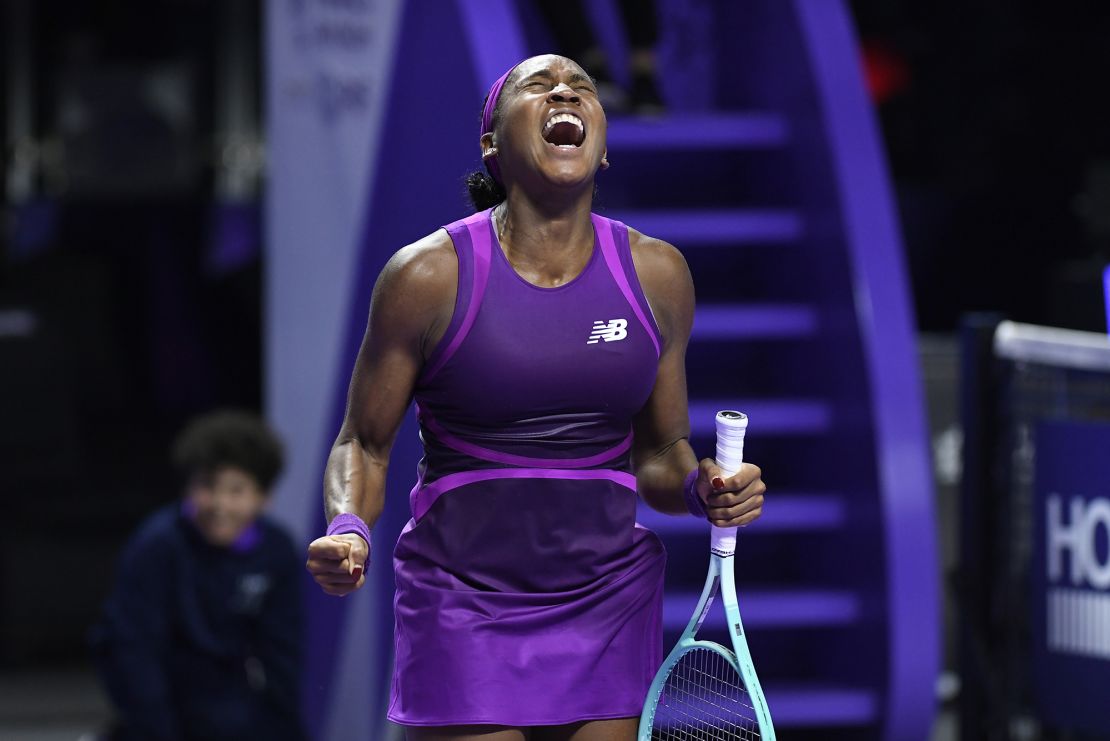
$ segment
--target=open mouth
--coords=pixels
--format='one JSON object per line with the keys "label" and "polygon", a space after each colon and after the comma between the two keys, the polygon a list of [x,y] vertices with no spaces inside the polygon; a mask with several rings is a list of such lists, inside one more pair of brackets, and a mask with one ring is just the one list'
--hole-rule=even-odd
{"label": "open mouth", "polygon": [[558,147],[580,147],[585,138],[585,131],[583,122],[578,116],[568,113],[559,113],[550,117],[544,125],[541,134],[545,141]]}

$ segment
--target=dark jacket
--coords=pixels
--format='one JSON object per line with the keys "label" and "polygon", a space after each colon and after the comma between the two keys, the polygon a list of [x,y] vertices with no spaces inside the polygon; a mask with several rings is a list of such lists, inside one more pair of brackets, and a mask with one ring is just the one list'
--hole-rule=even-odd
{"label": "dark jacket", "polygon": [[302,622],[300,590],[301,564],[288,535],[263,516],[237,548],[218,548],[207,543],[177,505],[161,509],[144,522],[123,550],[114,587],[91,638],[100,672],[120,716],[119,739],[169,740],[304,739],[299,708]]}

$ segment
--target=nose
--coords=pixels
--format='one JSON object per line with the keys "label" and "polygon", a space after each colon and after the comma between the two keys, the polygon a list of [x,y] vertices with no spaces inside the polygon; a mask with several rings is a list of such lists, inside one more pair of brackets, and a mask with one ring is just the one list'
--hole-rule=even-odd
{"label": "nose", "polygon": [[567,83],[561,82],[553,88],[549,94],[549,101],[554,102],[565,102],[580,103],[580,96]]}

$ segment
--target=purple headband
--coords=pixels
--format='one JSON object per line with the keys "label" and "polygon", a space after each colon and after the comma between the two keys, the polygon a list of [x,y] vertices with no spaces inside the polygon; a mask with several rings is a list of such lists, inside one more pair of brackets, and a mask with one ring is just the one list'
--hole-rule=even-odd
{"label": "purple headband", "polygon": [[[506,81],[518,64],[514,65],[493,83],[487,95],[482,116],[482,123],[480,135],[492,132],[492,118],[502,89]],[[485,165],[490,174],[498,184],[502,184],[499,167],[495,155],[482,158]]]}

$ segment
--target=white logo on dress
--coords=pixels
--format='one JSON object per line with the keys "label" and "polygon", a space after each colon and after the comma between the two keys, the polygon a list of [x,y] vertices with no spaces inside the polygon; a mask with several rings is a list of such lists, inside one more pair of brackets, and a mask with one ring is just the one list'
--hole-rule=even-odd
{"label": "white logo on dress", "polygon": [[233,610],[244,613],[257,614],[261,610],[264,599],[271,586],[271,580],[268,574],[262,573],[246,574],[240,577],[235,594],[232,599]]}
{"label": "white logo on dress", "polygon": [[626,319],[612,319],[607,323],[601,320],[594,321],[592,330],[589,338],[586,344],[595,344],[602,340],[606,342],[612,342],[622,340],[626,338],[628,333],[627,328],[628,323]]}

